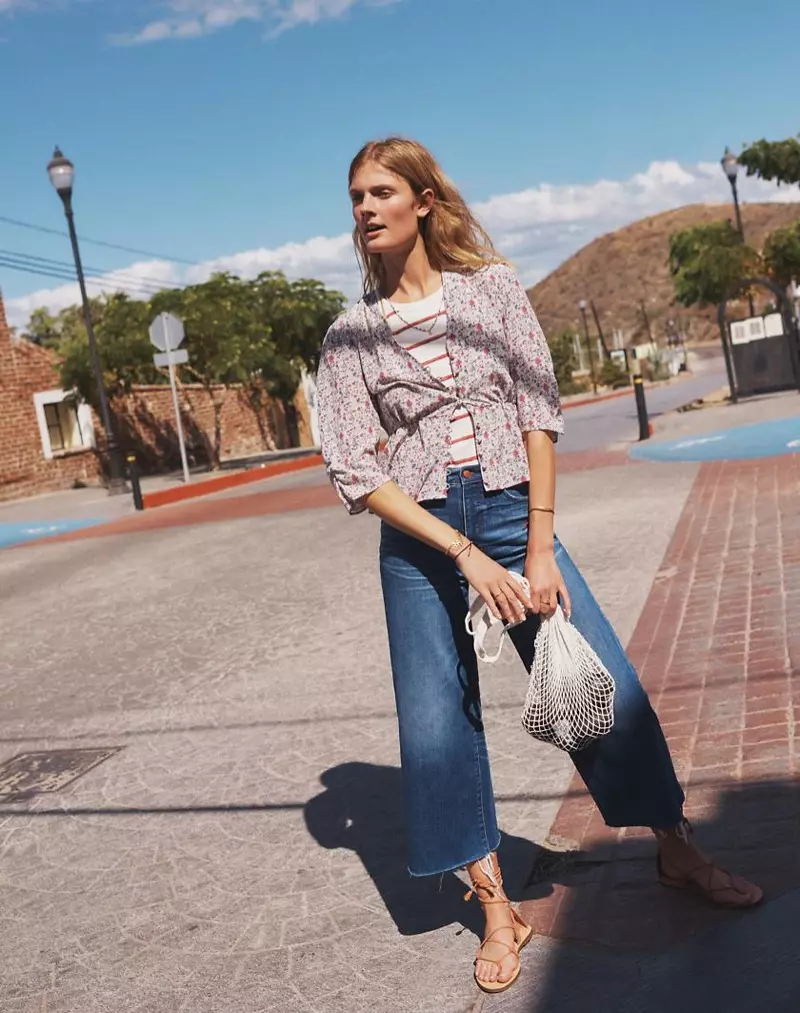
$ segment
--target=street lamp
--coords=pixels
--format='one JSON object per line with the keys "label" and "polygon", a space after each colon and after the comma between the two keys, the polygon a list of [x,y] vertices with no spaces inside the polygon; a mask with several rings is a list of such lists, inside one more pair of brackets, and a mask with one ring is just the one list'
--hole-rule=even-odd
{"label": "street lamp", "polygon": [[[721,160],[721,165],[731,187],[736,219],[736,226],[742,243],[744,243],[744,232],[738,193],[737,180],[740,165],[735,155],[726,147],[725,152]],[[752,295],[748,293],[749,308],[751,317],[755,315]]]}
{"label": "street lamp", "polygon": [[586,300],[579,301],[579,307],[582,317],[589,358],[590,370],[594,395],[597,394],[597,384],[594,363],[594,359],[592,351],[588,325],[587,312],[586,313],[588,304]]}
{"label": "street lamp", "polygon": [[737,178],[740,166],[735,155],[726,147],[725,152],[721,160],[721,164],[724,172],[729,181],[731,187],[735,211],[737,229],[744,242],[744,234],[740,208],[738,195]]}
{"label": "street lamp", "polygon": [[110,470],[109,495],[115,495],[127,492],[119,449],[112,425],[108,403],[103,383],[102,367],[95,337],[75,227],[72,206],[72,192],[75,173],[73,165],[57,147],[47,169],[50,180],[63,203],[67,220],[79,287],[92,364],[98,393],[100,412],[106,439]]}

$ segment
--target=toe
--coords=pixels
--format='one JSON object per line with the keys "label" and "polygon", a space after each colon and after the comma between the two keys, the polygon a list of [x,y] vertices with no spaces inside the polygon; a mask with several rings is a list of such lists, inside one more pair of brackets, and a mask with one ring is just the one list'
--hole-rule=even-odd
{"label": "toe", "polygon": [[763,891],[756,885],[738,876],[731,876],[731,883],[732,891],[735,895],[735,903],[743,907],[753,906],[759,903],[763,898]]}
{"label": "toe", "polygon": [[476,976],[481,980],[487,982],[495,982],[497,979],[497,969],[496,965],[484,960],[479,960],[476,967]]}
{"label": "toe", "polygon": [[517,967],[518,961],[513,955],[509,954],[507,958],[502,961],[498,975],[498,980],[502,983],[509,981],[515,972]]}

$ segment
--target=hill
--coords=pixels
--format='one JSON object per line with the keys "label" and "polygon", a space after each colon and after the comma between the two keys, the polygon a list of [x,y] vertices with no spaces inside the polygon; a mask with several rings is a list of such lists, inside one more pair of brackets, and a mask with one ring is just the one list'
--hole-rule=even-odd
{"label": "hill", "polygon": [[[640,303],[645,302],[653,333],[658,341],[666,336],[668,319],[679,320],[689,341],[717,340],[716,312],[715,308],[687,310],[676,304],[668,264],[669,236],[680,229],[734,217],[731,204],[717,205],[691,205],[644,219],[594,240],[530,290],[529,295],[546,333],[551,334],[580,327],[580,299],[593,300],[610,345],[612,330],[622,330],[626,343],[648,340]],[[747,242],[760,249],[768,233],[800,218],[800,204],[763,203],[742,205],[743,223]],[[596,333],[590,314],[591,333]]]}

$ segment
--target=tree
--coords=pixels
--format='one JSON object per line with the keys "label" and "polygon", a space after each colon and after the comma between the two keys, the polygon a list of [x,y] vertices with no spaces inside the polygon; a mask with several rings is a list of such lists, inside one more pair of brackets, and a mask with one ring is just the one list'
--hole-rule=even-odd
{"label": "tree", "polygon": [[[124,293],[116,293],[95,302],[93,309],[93,322],[98,349],[104,370],[103,379],[106,392],[110,398],[129,392],[133,384],[158,382],[160,377],[152,362],[152,351],[148,338],[148,308],[146,303],[132,298]],[[87,333],[80,317],[80,326],[67,326],[77,309],[73,307],[61,312],[66,319],[60,330],[61,336],[55,348],[61,358],[61,378],[64,389],[76,389],[84,399],[98,409],[96,384],[90,356]]]}
{"label": "tree", "polygon": [[222,415],[227,385],[248,383],[252,358],[268,348],[269,326],[259,321],[254,311],[251,283],[227,273],[218,273],[206,282],[179,290],[162,291],[151,300],[149,312],[151,318],[162,312],[172,312],[183,321],[191,362],[180,370],[193,377],[206,391],[212,406],[214,425],[213,440],[209,450],[213,467],[218,467],[221,459]]}
{"label": "tree", "polygon": [[43,347],[53,347],[58,344],[60,337],[59,321],[57,317],[53,316],[44,308],[38,308],[33,311],[23,334],[30,341]]}
{"label": "tree", "polygon": [[[64,341],[86,339],[86,331],[82,306],[69,306],[54,316],[45,308],[39,308],[34,310],[22,335],[34,343],[46,348],[57,350]],[[89,304],[93,325],[97,326],[104,312],[105,302],[104,297],[90,299]]]}
{"label": "tree", "polygon": [[[171,312],[183,320],[191,361],[178,372],[201,383],[208,394],[214,416],[214,434],[208,452],[214,467],[221,463],[222,413],[227,386],[240,385],[261,422],[269,398],[283,403],[288,425],[296,430],[294,398],[304,370],[316,370],[322,342],[327,327],[344,307],[344,297],[315,280],[303,279],[289,282],[281,272],[265,272],[252,281],[221,272],[202,284],[160,292],[147,303],[119,294],[91,301],[92,316],[103,366],[105,388],[110,397],[128,392],[134,384],[166,382],[166,374],[154,368],[148,332],[152,319],[161,312]],[[66,388],[76,388],[90,403],[95,401],[95,385],[81,310],[72,306],[53,317],[43,309],[33,313],[27,329],[30,339],[54,348],[62,358],[62,383]]]}
{"label": "tree", "polygon": [[759,272],[761,266],[759,254],[743,242],[739,233],[730,221],[721,221],[710,224],[688,228],[670,236],[669,263],[678,302],[687,307],[717,305],[737,283]]}
{"label": "tree", "polygon": [[574,334],[569,332],[561,332],[548,339],[554,372],[559,388],[562,394],[571,392],[573,371],[576,366],[574,348]]}
{"label": "tree", "polygon": [[738,158],[739,163],[745,168],[748,176],[754,175],[768,181],[775,181],[779,184],[800,184],[800,138],[790,138],[782,141],[772,142],[761,140],[747,146]]}
{"label": "tree", "polygon": [[263,405],[265,395],[281,403],[293,441],[297,441],[297,418],[294,399],[304,371],[315,372],[318,367],[322,341],[332,322],[344,310],[345,300],[341,293],[327,289],[321,282],[309,279],[287,280],[281,272],[263,272],[253,282],[259,320],[270,328],[271,339],[269,348],[261,346],[253,349],[248,361],[250,377],[247,387],[248,398],[257,410]]}
{"label": "tree", "polygon": [[771,232],[765,244],[763,255],[765,265],[770,276],[780,285],[786,289],[794,279],[800,279],[800,221]]}

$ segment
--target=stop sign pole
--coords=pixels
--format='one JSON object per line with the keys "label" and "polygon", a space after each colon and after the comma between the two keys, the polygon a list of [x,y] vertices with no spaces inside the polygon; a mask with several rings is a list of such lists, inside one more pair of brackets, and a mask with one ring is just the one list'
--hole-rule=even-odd
{"label": "stop sign pole", "polygon": [[159,367],[168,367],[183,473],[184,482],[189,483],[190,479],[177,388],[175,366],[188,361],[188,351],[179,347],[185,336],[183,322],[172,313],[161,313],[152,321],[149,331],[150,340],[154,347],[160,350],[160,354],[154,355],[154,364]]}

